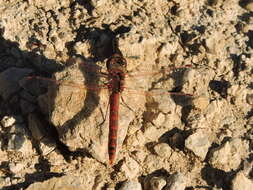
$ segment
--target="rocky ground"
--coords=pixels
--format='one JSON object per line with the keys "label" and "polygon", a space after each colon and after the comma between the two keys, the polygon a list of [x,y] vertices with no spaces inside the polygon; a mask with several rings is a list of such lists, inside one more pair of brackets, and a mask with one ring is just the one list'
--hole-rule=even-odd
{"label": "rocky ground", "polygon": [[[42,189],[129,190],[253,190],[253,154],[252,150],[253,127],[253,0],[189,0],[185,1],[175,0],[124,0],[120,1],[112,0],[1,0],[0,5],[0,165],[0,187],[4,190],[27,189],[27,190]],[[117,157],[114,166],[108,166],[108,92],[104,74],[106,70],[106,60],[112,55],[114,40],[118,39],[118,46],[128,63],[128,72],[126,76],[126,87],[123,93],[120,106]]]}

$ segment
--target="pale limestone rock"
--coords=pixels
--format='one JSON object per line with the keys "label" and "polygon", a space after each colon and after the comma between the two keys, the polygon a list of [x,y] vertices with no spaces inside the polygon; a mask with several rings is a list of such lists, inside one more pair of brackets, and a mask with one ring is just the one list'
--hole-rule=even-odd
{"label": "pale limestone rock", "polygon": [[200,130],[191,135],[186,139],[185,144],[186,148],[187,148],[192,151],[193,151],[195,155],[200,157],[203,161],[204,160],[208,151],[209,147],[210,147],[212,142],[209,140],[210,136],[208,133],[204,133],[204,131],[202,130]]}

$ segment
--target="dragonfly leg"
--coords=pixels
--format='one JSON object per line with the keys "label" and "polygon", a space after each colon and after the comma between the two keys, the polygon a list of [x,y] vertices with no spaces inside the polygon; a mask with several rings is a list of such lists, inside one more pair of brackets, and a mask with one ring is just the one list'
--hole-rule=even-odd
{"label": "dragonfly leg", "polygon": [[131,107],[127,105],[122,95],[121,98],[121,99],[124,106],[125,106],[133,112],[135,111],[131,108]]}
{"label": "dragonfly leg", "polygon": [[109,100],[108,102],[105,115],[104,115],[102,110],[100,106],[100,111],[102,115],[103,119],[103,121],[97,126],[102,126],[106,120],[108,112],[109,106]]}

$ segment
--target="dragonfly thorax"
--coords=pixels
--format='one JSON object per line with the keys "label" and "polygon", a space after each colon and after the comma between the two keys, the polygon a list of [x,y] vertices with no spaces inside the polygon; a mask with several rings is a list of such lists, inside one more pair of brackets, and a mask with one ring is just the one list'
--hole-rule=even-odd
{"label": "dragonfly thorax", "polygon": [[124,85],[125,76],[127,64],[126,60],[123,58],[121,54],[117,53],[115,53],[108,59],[106,64],[109,76],[109,87],[110,91],[115,92],[113,93],[118,93],[123,91]]}
{"label": "dragonfly thorax", "polygon": [[125,73],[118,70],[111,70],[113,71],[109,72],[109,88],[111,92],[117,93],[122,92],[124,87]]}

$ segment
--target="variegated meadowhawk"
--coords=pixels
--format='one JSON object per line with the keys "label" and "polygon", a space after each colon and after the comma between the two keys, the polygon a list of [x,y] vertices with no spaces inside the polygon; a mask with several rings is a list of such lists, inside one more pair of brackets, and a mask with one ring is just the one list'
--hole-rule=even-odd
{"label": "variegated meadowhawk", "polygon": [[[112,55],[107,61],[107,73],[100,71],[96,65],[90,64],[79,60],[79,63],[73,65],[68,69],[76,70],[75,74],[71,76],[69,74],[70,70],[66,70],[58,75],[55,75],[55,79],[51,79],[35,76],[28,77],[30,79],[35,79],[47,81],[53,85],[52,90],[48,92],[46,100],[44,95],[44,104],[40,104],[42,108],[48,105],[48,111],[50,116],[49,120],[57,127],[59,133],[65,140],[69,138],[80,138],[75,145],[66,143],[68,146],[76,148],[82,147],[82,143],[92,150],[99,150],[100,144],[105,144],[104,140],[104,134],[108,134],[107,151],[109,155],[109,164],[113,165],[115,161],[117,144],[122,145],[127,129],[118,133],[118,130],[123,130],[118,126],[127,125],[135,118],[133,113],[145,107],[145,97],[173,94],[187,96],[191,95],[177,92],[173,93],[163,89],[156,89],[149,81],[155,76],[161,79],[168,76],[172,71],[189,68],[190,64],[183,67],[163,68],[158,71],[152,72],[145,72],[127,73],[127,63],[118,47],[115,47]],[[103,135],[98,135],[98,131],[91,128],[88,130],[86,125],[93,125],[89,118],[98,105],[96,101],[100,98],[103,111],[101,111],[103,118],[98,117],[98,112],[92,117],[98,125],[102,123],[109,125],[109,131],[101,132]],[[108,89],[109,93],[109,101],[101,95],[97,96],[103,89]],[[99,160],[103,162],[106,161],[94,151],[90,153]],[[78,137],[72,136],[75,126],[79,126]],[[108,102],[110,106],[109,123],[106,119],[107,114]],[[107,82],[101,85],[99,79],[102,78],[107,78]],[[120,95],[125,91],[130,94],[120,99]],[[87,138],[87,136],[92,137],[93,135],[100,138],[95,139]],[[123,105],[119,113],[119,109],[120,101]],[[59,92],[64,92],[63,95],[59,96]],[[148,80],[143,78],[150,76]],[[80,121],[86,118],[85,122]],[[81,132],[85,127],[86,131]],[[131,118],[126,116],[131,114]],[[61,107],[59,110],[57,107]]]}

